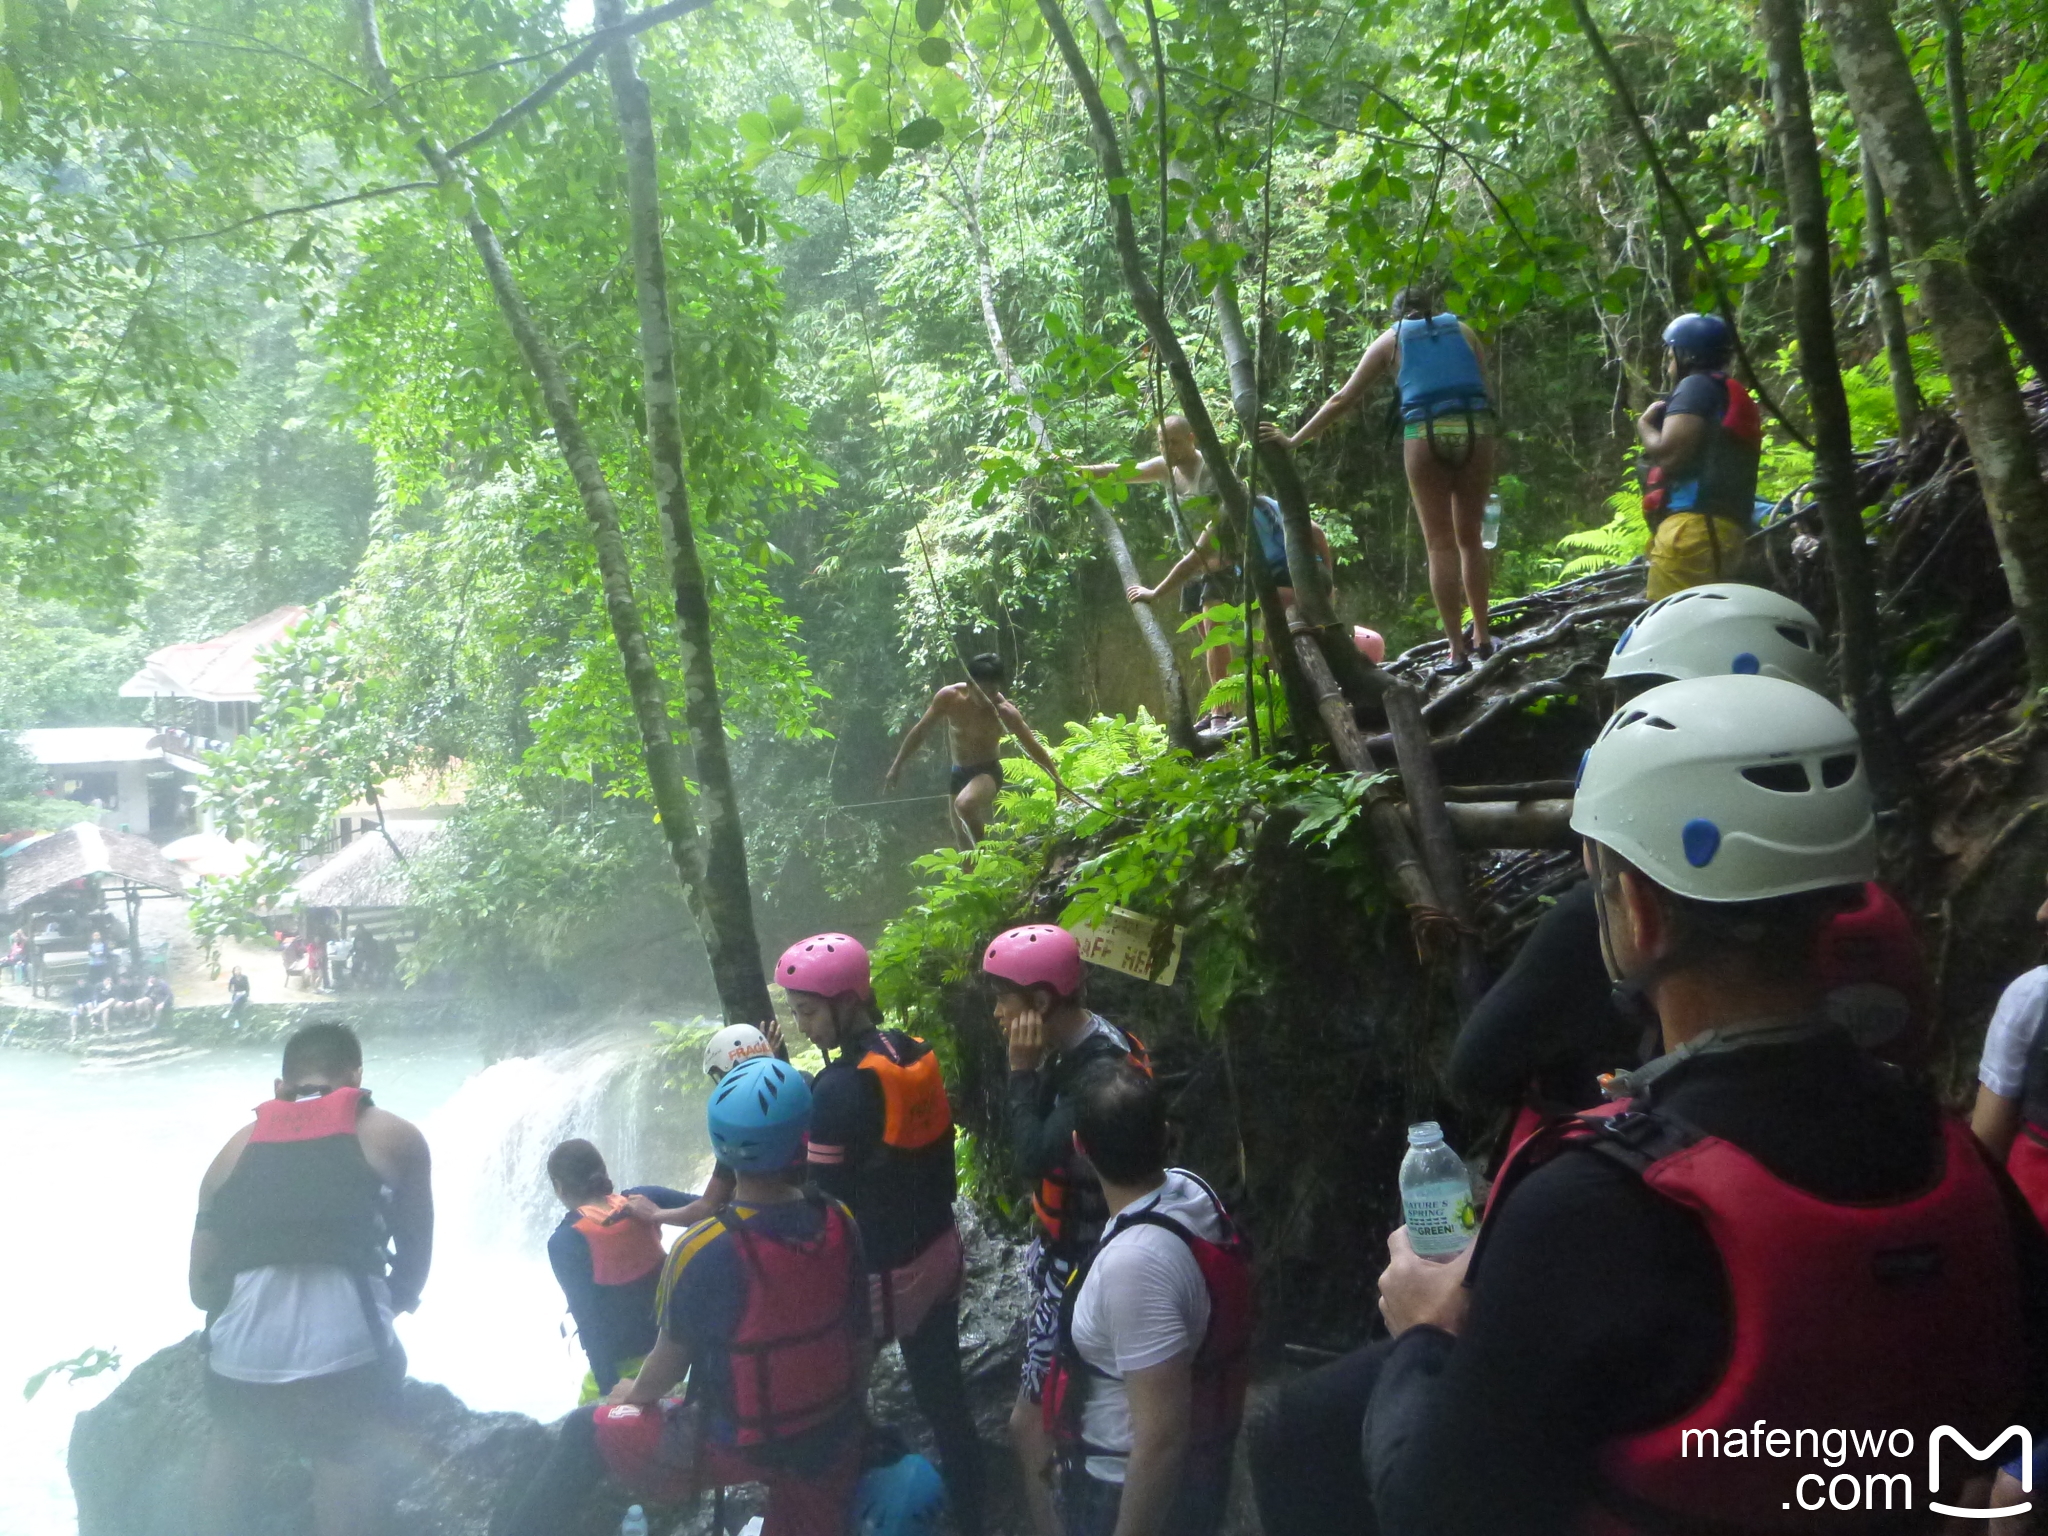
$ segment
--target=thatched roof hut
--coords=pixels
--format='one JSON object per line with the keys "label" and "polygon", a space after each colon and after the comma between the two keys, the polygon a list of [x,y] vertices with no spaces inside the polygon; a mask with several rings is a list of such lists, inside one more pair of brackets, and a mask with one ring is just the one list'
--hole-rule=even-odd
{"label": "thatched roof hut", "polygon": [[370,831],[357,836],[322,863],[301,877],[287,895],[296,906],[354,911],[393,910],[411,905],[410,862],[446,832],[444,823],[436,821],[394,821],[387,824],[388,838],[382,832]]}
{"label": "thatched roof hut", "polygon": [[174,895],[184,895],[183,877],[152,842],[142,836],[106,829],[90,823],[81,823],[27,845],[0,864],[4,885],[0,885],[0,913],[12,915],[71,883],[91,876],[110,877],[128,885],[148,887]]}

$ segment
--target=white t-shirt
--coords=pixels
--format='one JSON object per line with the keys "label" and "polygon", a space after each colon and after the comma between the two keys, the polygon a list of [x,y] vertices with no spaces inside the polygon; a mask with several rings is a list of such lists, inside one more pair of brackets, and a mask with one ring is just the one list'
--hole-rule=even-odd
{"label": "white t-shirt", "polygon": [[[214,1373],[242,1382],[277,1384],[338,1373],[376,1362],[381,1340],[372,1333],[355,1277],[331,1263],[263,1266],[236,1274],[231,1299],[211,1326],[209,1364]],[[386,1281],[378,1277],[369,1282],[384,1340],[392,1338],[392,1310]]]}
{"label": "white t-shirt", "polygon": [[2027,1059],[2048,1014],[2048,964],[2023,973],[2008,985],[2001,997],[1988,1029],[1980,1062],[1979,1081],[2002,1098],[2018,1099],[2023,1095]]}
{"label": "white t-shirt", "polygon": [[[1196,1177],[1175,1168],[1158,1191],[1117,1214],[1085,1277],[1074,1307],[1073,1342],[1084,1361],[1108,1375],[1087,1380],[1081,1430],[1088,1444],[1126,1453],[1132,1444],[1132,1425],[1123,1376],[1197,1351],[1207,1331],[1211,1311],[1207,1286],[1188,1245],[1173,1233],[1152,1225],[1127,1226],[1126,1218],[1148,1209],[1173,1219],[1198,1237],[1220,1241],[1225,1234],[1214,1197]],[[1122,1456],[1089,1456],[1085,1466],[1090,1475],[1120,1485],[1126,1473]]]}

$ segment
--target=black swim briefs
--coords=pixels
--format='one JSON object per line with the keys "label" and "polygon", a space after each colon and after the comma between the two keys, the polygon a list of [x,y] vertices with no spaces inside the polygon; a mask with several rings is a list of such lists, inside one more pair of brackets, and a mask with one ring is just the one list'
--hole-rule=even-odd
{"label": "black swim briefs", "polygon": [[956,764],[952,766],[950,779],[951,793],[956,796],[976,778],[985,775],[992,777],[999,791],[1004,783],[1004,771],[999,761],[990,760],[972,764]]}

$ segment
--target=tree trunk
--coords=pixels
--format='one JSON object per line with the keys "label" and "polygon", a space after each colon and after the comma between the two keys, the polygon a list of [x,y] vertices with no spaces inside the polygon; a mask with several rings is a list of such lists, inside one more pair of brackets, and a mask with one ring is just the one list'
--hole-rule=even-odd
{"label": "tree trunk", "polygon": [[1936,0],[1936,8],[1944,33],[1945,84],[1951,123],[1951,142],[1954,176],[1965,221],[1974,221],[1981,212],[1982,198],[1976,174],[1974,138],[1971,122],[1966,62],[1966,43],[1958,0]]}
{"label": "tree trunk", "polygon": [[618,647],[658,816],[693,916],[708,934],[701,902],[703,855],[692,816],[681,758],[671,733],[666,693],[642,624],[617,510],[596,454],[584,433],[568,380],[555,351],[537,328],[496,235],[482,215],[468,177],[408,111],[383,56],[374,0],[356,0],[367,70],[375,88],[407,132],[417,135],[418,147],[443,190],[451,197],[477,250],[496,301],[539,386],[559,450],[577,488],[590,525],[607,615]]}
{"label": "tree trunk", "polygon": [[1909,257],[1921,263],[1921,297],[1957,401],[2026,647],[2033,687],[2048,687],[2048,496],[2000,322],[1960,259],[1967,232],[1961,206],[1884,0],[1821,0],[1820,13],[1852,111],[1892,204]]}
{"label": "tree trunk", "polygon": [[2048,274],[2044,274],[2038,253],[2048,244],[2048,169],[2003,194],[1985,210],[1971,231],[1968,242],[1971,270],[2037,377],[2048,381]]}
{"label": "tree trunk", "polygon": [[[990,349],[1012,392],[1024,400],[1027,424],[1041,452],[1051,458],[1057,452],[1048,425],[1038,409],[1027,381],[1010,350],[995,301],[995,276],[993,262],[981,221],[981,194],[993,130],[985,125],[968,204],[960,210],[974,251],[979,302]],[[1129,604],[1158,679],[1170,738],[1175,745],[1191,751],[1196,749],[1194,724],[1179,663],[1165,628],[1149,604]],[[1144,584],[1116,517],[1091,489],[1086,498],[1088,509],[1110,553],[1123,586]]]}
{"label": "tree trunk", "polygon": [[[1285,642],[1289,623],[1279,604],[1273,579],[1251,525],[1249,495],[1224,450],[1189,361],[1144,264],[1127,192],[1110,190],[1108,196],[1112,233],[1123,275],[1134,306],[1173,384],[1183,412],[1214,478],[1229,522],[1237,530],[1246,566],[1252,574],[1274,664],[1278,669],[1297,731],[1307,733],[1318,713],[1314,694],[1306,686],[1294,649]],[[1037,0],[1086,110],[1107,186],[1112,189],[1129,183],[1117,135],[1092,73],[1057,0]]]}
{"label": "tree trunk", "polygon": [[1901,442],[1911,437],[1918,427],[1923,406],[1909,344],[1909,329],[1893,266],[1884,190],[1868,150],[1861,152],[1863,194],[1866,206],[1866,255],[1880,331],[1887,359]]}
{"label": "tree trunk", "polygon": [[[666,535],[684,687],[685,718],[693,749],[704,824],[705,854],[700,901],[709,962],[727,1023],[757,1022],[773,1017],[753,917],[744,829],[730,761],[714,659],[711,609],[690,513],[684,463],[682,424],[661,227],[658,160],[647,87],[636,71],[634,39],[623,34],[605,49],[605,61],[625,159],[648,446],[656,502]],[[623,0],[597,0],[596,21],[605,28],[623,21]]]}
{"label": "tree trunk", "polygon": [[1428,731],[1422,720],[1416,695],[1407,685],[1393,685],[1383,695],[1398,766],[1422,859],[1443,909],[1456,927],[1453,987],[1461,1015],[1476,1004],[1487,988],[1483,955],[1471,907],[1464,870]]}
{"label": "tree trunk", "polygon": [[1803,53],[1804,0],[1761,0],[1758,15],[1765,42],[1774,126],[1784,172],[1793,239],[1792,279],[1795,328],[1815,438],[1815,490],[1836,597],[1838,630],[1837,659],[1841,694],[1870,754],[1874,787],[1882,804],[1898,804],[1905,790],[1897,731],[1881,660],[1874,582],[1858,499],[1853,434],[1834,335],[1828,200],[1812,124],[1809,83]]}

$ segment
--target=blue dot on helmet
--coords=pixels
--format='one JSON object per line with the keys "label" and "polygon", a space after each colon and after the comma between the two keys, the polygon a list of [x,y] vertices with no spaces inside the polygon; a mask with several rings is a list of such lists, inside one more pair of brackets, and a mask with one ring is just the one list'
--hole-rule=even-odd
{"label": "blue dot on helmet", "polygon": [[1761,665],[1759,658],[1754,653],[1744,652],[1736,655],[1731,662],[1730,669],[1732,673],[1742,675],[1755,675],[1759,673]]}
{"label": "blue dot on helmet", "polygon": [[1705,867],[1715,858],[1721,843],[1721,832],[1716,824],[1704,818],[1694,818],[1686,823],[1681,832],[1681,841],[1688,863],[1697,868]]}

